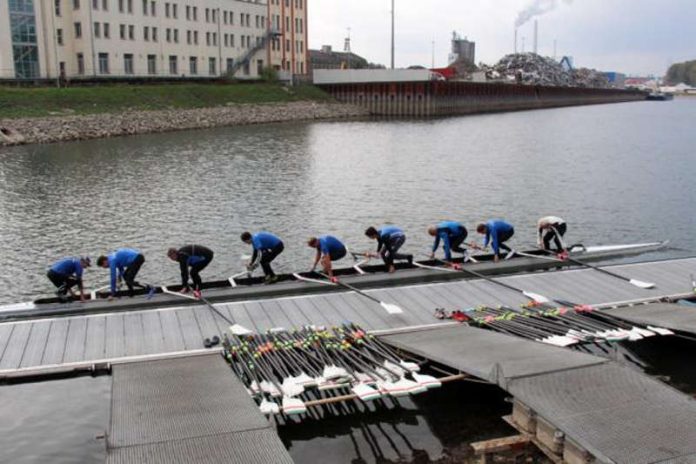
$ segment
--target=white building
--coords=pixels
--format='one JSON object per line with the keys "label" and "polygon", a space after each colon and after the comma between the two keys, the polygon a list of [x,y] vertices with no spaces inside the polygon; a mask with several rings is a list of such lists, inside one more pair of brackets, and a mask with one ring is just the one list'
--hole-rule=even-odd
{"label": "white building", "polygon": [[[297,8],[288,8],[287,20],[271,24],[271,10],[276,8],[262,0],[4,0],[0,2],[0,78],[15,79],[51,79],[63,76],[71,79],[109,77],[164,77],[209,78],[231,73],[238,77],[255,77],[267,65],[297,73],[306,61],[306,15],[305,0],[291,0]],[[277,56],[273,49],[276,43],[295,40],[297,25],[302,28],[302,42],[297,38],[296,52],[302,59],[293,59],[293,64],[283,62],[284,52]],[[269,0],[273,3],[281,1],[290,5],[290,0]]]}

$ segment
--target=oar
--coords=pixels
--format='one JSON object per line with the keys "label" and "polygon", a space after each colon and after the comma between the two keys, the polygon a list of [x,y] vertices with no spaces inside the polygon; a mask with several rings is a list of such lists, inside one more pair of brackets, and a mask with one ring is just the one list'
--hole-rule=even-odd
{"label": "oar", "polygon": [[[591,265],[568,256],[565,260],[581,266],[587,267],[611,276],[625,281],[637,287],[644,289],[650,289],[655,287],[657,285],[655,283],[645,282],[635,279],[623,276],[599,267],[597,266]],[[547,250],[547,253],[553,253],[551,252]],[[557,261],[561,261],[560,259]]]}
{"label": "oar", "polygon": [[216,314],[229,324],[231,324],[229,328],[232,333],[236,335],[247,335],[253,333],[250,330],[236,323],[221,312],[211,303],[207,299],[203,297],[198,298],[177,292],[170,291],[165,285],[161,287],[163,293],[203,302]]}
{"label": "oar", "polygon": [[[404,310],[397,305],[391,303],[387,303],[380,300],[356,288],[337,279],[335,279],[331,282],[348,289],[354,292],[379,304],[390,314],[402,314]],[[327,279],[331,280],[328,275],[319,272],[317,273]]]}
{"label": "oar", "polygon": [[[503,287],[521,294],[534,301],[541,303],[549,303],[553,301],[545,296],[515,287],[503,282],[494,279],[474,271],[465,268],[465,266],[461,266],[458,270],[473,276]],[[434,260],[444,264],[449,264],[444,261],[439,259]]]}

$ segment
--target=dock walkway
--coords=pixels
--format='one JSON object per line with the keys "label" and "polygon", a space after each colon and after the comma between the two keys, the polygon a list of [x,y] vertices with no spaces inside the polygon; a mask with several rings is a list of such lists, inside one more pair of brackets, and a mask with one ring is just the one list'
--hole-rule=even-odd
{"label": "dock walkway", "polygon": [[615,317],[631,323],[649,326],[661,327],[693,336],[696,335],[696,307],[665,303],[650,303],[605,310],[606,312]]}
{"label": "dock walkway", "polygon": [[641,464],[664,463],[696,463],[696,401],[666,385],[639,372],[609,360],[466,326],[458,326],[383,336],[384,340],[397,347],[497,384],[511,394],[575,443],[592,454],[599,462]]}
{"label": "dock walkway", "polygon": [[107,464],[166,464],[177,462],[237,463],[242,464],[292,463],[293,462],[278,436],[221,356],[214,355],[127,364],[113,367],[111,422],[107,438]]}

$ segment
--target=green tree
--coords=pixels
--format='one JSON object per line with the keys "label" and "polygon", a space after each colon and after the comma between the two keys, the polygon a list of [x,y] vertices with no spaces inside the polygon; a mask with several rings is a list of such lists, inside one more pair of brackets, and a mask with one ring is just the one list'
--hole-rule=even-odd
{"label": "green tree", "polygon": [[696,60],[672,64],[666,73],[666,79],[669,83],[674,84],[685,83],[691,86],[696,86]]}

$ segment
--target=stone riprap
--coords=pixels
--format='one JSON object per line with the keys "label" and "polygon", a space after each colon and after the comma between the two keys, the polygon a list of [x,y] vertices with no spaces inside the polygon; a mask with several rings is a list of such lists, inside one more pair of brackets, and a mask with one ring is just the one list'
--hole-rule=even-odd
{"label": "stone riprap", "polygon": [[11,119],[0,119],[0,145],[11,145],[59,142],[151,133],[241,125],[297,121],[343,119],[369,116],[369,110],[355,106],[333,102],[311,102],[307,101],[277,104],[237,104],[220,107],[192,109],[174,109],[154,111],[128,111],[120,113],[110,113]]}

